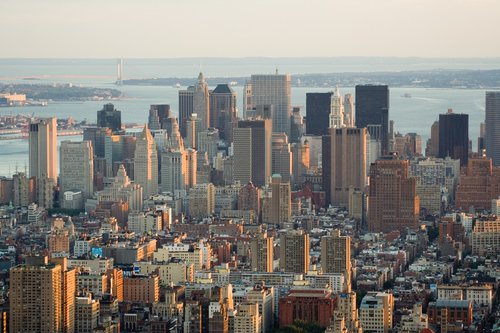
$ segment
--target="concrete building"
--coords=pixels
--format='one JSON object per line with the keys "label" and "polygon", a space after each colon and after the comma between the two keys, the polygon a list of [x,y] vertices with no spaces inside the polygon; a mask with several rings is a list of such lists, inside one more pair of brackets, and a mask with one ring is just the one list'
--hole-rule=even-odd
{"label": "concrete building", "polygon": [[310,149],[309,142],[306,138],[303,142],[295,143],[291,145],[292,157],[292,176],[294,186],[299,186],[304,183],[306,174],[310,168]]}
{"label": "concrete building", "polygon": [[102,191],[97,193],[97,198],[98,202],[117,202],[122,201],[127,203],[130,210],[142,210],[143,192],[143,188],[138,184],[132,183],[126,173],[125,169],[121,164],[116,177],[114,177],[113,182]]}
{"label": "concrete building", "polygon": [[196,83],[194,87],[193,100],[193,112],[191,113],[196,113],[200,121],[200,130],[205,130],[211,127],[210,122],[210,106],[208,85],[202,73],[200,72]]}
{"label": "concrete building", "polygon": [[60,149],[60,193],[64,193],[67,191],[81,191],[85,199],[91,197],[93,194],[93,183],[94,165],[93,167],[94,155],[93,148],[90,141],[75,142],[69,141],[62,141]]}
{"label": "concrete building", "polygon": [[212,215],[215,211],[215,187],[211,182],[206,184],[197,184],[189,190],[189,214],[192,218],[199,219]]}
{"label": "concrete building", "polygon": [[272,120],[272,129],[273,133],[284,133],[290,136],[291,97],[291,77],[289,74],[281,75],[277,73],[276,74],[266,75],[251,75],[252,97],[252,104],[256,107],[260,105],[274,105],[274,112]]}
{"label": "concrete building", "polygon": [[170,117],[171,119],[171,110],[169,104],[156,104],[154,105],[150,105],[148,120],[148,127],[152,130],[167,129],[167,124]]}
{"label": "concrete building", "polygon": [[179,126],[182,137],[186,137],[186,122],[189,118],[193,112],[194,93],[195,89],[193,85],[184,90],[179,90]]}
{"label": "concrete building", "polygon": [[290,183],[282,180],[281,175],[274,174],[272,177],[270,186],[271,186],[272,197],[271,198],[270,211],[271,223],[274,224],[284,225],[290,222],[291,216],[291,190]]}
{"label": "concrete building", "polygon": [[449,323],[453,323],[457,321],[461,321],[464,325],[469,326],[472,322],[472,314],[473,310],[472,301],[468,300],[447,300],[439,299],[434,302],[429,302],[428,307],[428,317],[429,323],[435,324],[439,324],[443,322]]}
{"label": "concrete building", "polygon": [[138,262],[134,263],[134,267],[139,269],[140,274],[149,275],[156,272],[159,276],[159,283],[163,286],[184,284],[185,282],[194,282],[194,264],[189,264],[182,260],[177,258],[173,258],[168,261],[162,262]]}
{"label": "concrete building", "polygon": [[237,115],[237,107],[236,94],[229,84],[218,84],[214,90],[210,92],[210,127],[217,128],[219,131],[221,138],[229,142],[232,142],[232,128],[236,121]]}
{"label": "concrete building", "polygon": [[239,121],[237,126],[234,130],[233,153],[233,180],[238,181],[243,184],[250,182],[260,187],[264,186],[271,175],[272,166],[271,123],[270,119],[258,119],[254,120]]}
{"label": "concrete building", "polygon": [[158,194],[158,160],[156,144],[147,125],[145,125],[144,129],[137,139],[137,140],[134,158],[134,181],[143,187],[143,198],[145,199],[150,197],[150,196]]}
{"label": "concrete building", "polygon": [[309,260],[310,244],[309,235],[302,230],[290,230],[280,236],[280,263],[279,267],[283,272],[306,273],[309,268]]}
{"label": "concrete building", "polygon": [[351,238],[348,236],[340,236],[340,230],[336,229],[329,235],[321,237],[321,269],[323,273],[339,273],[344,274],[346,283],[350,284],[351,272]]}
{"label": "concrete building", "polygon": [[368,230],[372,232],[381,232],[388,233],[398,229],[401,233],[406,233],[407,229],[417,230],[419,221],[419,198],[416,194],[416,180],[408,177],[408,160],[386,159],[381,159],[372,164],[370,171],[370,185],[368,203]]}
{"label": "concrete building", "polygon": [[273,133],[272,136],[272,169],[271,167],[272,174],[280,174],[284,182],[291,182],[292,170],[292,154],[288,140],[288,137],[283,133]]}
{"label": "concrete building", "polygon": [[124,301],[127,302],[151,303],[155,303],[159,301],[159,277],[156,273],[151,275],[133,275],[129,277],[123,277],[123,293]]}
{"label": "concrete building", "polygon": [[274,327],[274,318],[275,306],[274,302],[275,296],[273,287],[268,287],[261,285],[255,285],[246,295],[246,301],[250,303],[254,303],[258,305],[259,313],[261,317],[261,332],[268,333],[272,331]]}
{"label": "concrete building", "polygon": [[163,245],[163,247],[157,249],[157,250],[153,255],[154,262],[169,262],[172,258],[176,258],[185,262],[188,264],[194,264],[194,271],[201,271],[205,266],[205,268],[210,266],[207,266],[207,261],[210,261],[211,255],[204,259],[202,248],[198,247],[192,247],[186,244],[175,244],[171,245]]}
{"label": "concrete building", "polygon": [[162,216],[160,213],[151,211],[143,212],[145,211],[134,211],[129,213],[128,218],[127,229],[139,235],[150,233],[155,234],[159,231],[164,229]]}
{"label": "concrete building", "polygon": [[392,294],[377,292],[368,292],[368,294],[362,299],[359,311],[360,322],[364,332],[373,332],[388,333],[391,331],[393,323],[394,298]]}
{"label": "concrete building", "polygon": [[337,86],[334,93],[332,98],[331,109],[329,116],[329,128],[341,128],[345,126],[344,121],[344,112],[343,99],[340,93],[338,86]]}
{"label": "concrete building", "polygon": [[254,212],[258,216],[260,213],[260,193],[259,189],[250,182],[245,185],[241,187],[238,196],[238,210],[250,210]]}
{"label": "concrete building", "polygon": [[338,293],[336,297],[336,310],[337,318],[339,317],[343,319],[343,324],[348,332],[357,333],[361,333],[361,325],[360,327],[358,312],[356,304],[356,292],[352,291],[345,293]]}
{"label": "concrete building", "polygon": [[100,305],[99,301],[92,298],[91,294],[87,294],[86,296],[80,296],[76,297],[75,325],[76,332],[88,333],[92,333],[99,324],[100,312]]}
{"label": "concrete building", "polygon": [[279,326],[284,327],[292,324],[296,320],[301,320],[307,322],[315,322],[324,327],[329,326],[335,309],[335,299],[332,293],[325,289],[319,289],[307,287],[296,287],[291,289],[287,296],[279,299]]}
{"label": "concrete building", "polygon": [[351,188],[358,191],[363,191],[367,183],[367,171],[366,167],[367,151],[367,130],[364,128],[332,128],[330,134],[331,141],[330,150],[331,168],[326,170],[330,171],[331,187],[331,203],[334,205],[347,207],[349,200],[349,192]]}
{"label": "concrete building", "polygon": [[259,308],[258,304],[245,302],[239,305],[238,311],[234,317],[234,333],[261,333],[262,321],[262,317],[259,312]]}
{"label": "concrete building", "polygon": [[490,255],[495,255],[500,247],[500,219],[490,220],[477,219],[474,224],[472,231],[471,239],[472,253],[475,255],[483,256]]}
{"label": "concrete building", "polygon": [[274,250],[273,236],[268,236],[267,233],[259,233],[251,242],[251,261],[252,271],[263,272],[273,272]]}
{"label": "concrete building", "polygon": [[59,261],[63,264],[49,263],[47,257],[33,257],[28,259],[26,264],[10,268],[10,287],[9,291],[10,309],[10,318],[9,322],[10,332],[75,332],[75,299],[76,285],[75,270],[67,270],[64,257]]}

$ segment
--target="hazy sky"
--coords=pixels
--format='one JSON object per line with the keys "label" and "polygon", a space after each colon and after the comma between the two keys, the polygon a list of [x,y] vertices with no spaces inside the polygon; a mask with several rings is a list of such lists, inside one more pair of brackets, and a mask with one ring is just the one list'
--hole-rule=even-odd
{"label": "hazy sky", "polygon": [[319,56],[409,56],[432,57],[500,57],[500,0],[245,0],[26,0],[0,0],[0,30],[2,34],[0,57],[53,57],[106,58],[235,57],[258,56],[278,57]]}

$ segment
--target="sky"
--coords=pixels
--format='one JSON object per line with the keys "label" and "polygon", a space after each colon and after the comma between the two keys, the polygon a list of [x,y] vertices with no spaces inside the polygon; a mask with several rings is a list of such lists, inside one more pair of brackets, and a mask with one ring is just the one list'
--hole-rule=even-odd
{"label": "sky", "polygon": [[164,58],[191,57],[328,57],[351,56],[432,57],[500,57],[500,0],[247,0],[0,0],[0,30],[3,34],[0,58]]}

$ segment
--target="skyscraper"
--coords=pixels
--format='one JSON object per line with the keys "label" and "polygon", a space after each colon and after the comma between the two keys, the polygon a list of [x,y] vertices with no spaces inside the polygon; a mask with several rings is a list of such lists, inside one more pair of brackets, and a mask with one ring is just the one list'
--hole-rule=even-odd
{"label": "skyscraper", "polygon": [[345,280],[348,284],[350,283],[351,269],[351,238],[348,236],[341,236],[339,229],[333,231],[330,235],[323,236],[321,239],[321,268],[323,273],[337,273],[344,274]]}
{"label": "skyscraper", "polygon": [[331,111],[333,92],[329,92],[325,93],[306,93],[306,133],[310,135],[327,135],[329,126],[329,118]]}
{"label": "skyscraper", "polygon": [[29,128],[29,163],[30,177],[37,177],[38,179],[47,178],[54,180],[58,179],[57,178],[57,123],[56,118],[46,118],[31,122]]}
{"label": "skyscraper", "polygon": [[231,127],[237,117],[236,111],[237,107],[236,94],[228,84],[218,84],[214,90],[210,92],[210,127],[218,128],[221,134],[221,139],[229,140],[232,128]]}
{"label": "skyscraper", "polygon": [[148,127],[152,130],[166,129],[167,121],[171,116],[170,105],[166,104],[157,104],[155,105],[151,105],[150,107],[148,119]]}
{"label": "skyscraper", "polygon": [[252,102],[255,107],[261,105],[270,104],[274,106],[274,112],[272,124],[272,131],[275,133],[283,132],[290,136],[291,97],[291,76],[288,74],[281,75],[277,73],[276,74],[266,75],[251,75],[252,97]]}
{"label": "skyscraper", "polygon": [[447,113],[439,115],[439,158],[445,158],[448,156],[454,159],[460,159],[461,166],[467,165],[469,149],[468,122],[468,114],[454,114],[450,108]]}
{"label": "skyscraper", "polygon": [[241,188],[238,194],[238,210],[253,210],[257,216],[260,214],[260,193],[258,188],[254,186],[251,182],[249,182]]}
{"label": "skyscraper", "polygon": [[272,198],[271,199],[271,222],[274,224],[278,224],[282,226],[289,222],[291,218],[291,192],[290,183],[283,181],[281,175],[277,174],[273,174],[271,181]]}
{"label": "skyscraper", "polygon": [[184,138],[186,135],[186,122],[189,118],[193,112],[194,93],[195,89],[194,86],[190,86],[185,90],[179,90],[179,114],[178,118],[179,122],[179,126],[181,134]]}
{"label": "skyscraper", "polygon": [[274,252],[273,237],[266,234],[268,233],[259,233],[251,242],[251,265],[253,271],[262,272],[273,272],[273,260]]}
{"label": "skyscraper", "polygon": [[367,130],[364,128],[331,128],[330,164],[330,168],[324,171],[330,173],[331,187],[331,203],[334,205],[347,207],[349,200],[349,191],[351,188],[358,191],[363,191],[366,184],[367,176],[366,168],[367,146]]}
{"label": "skyscraper", "polygon": [[75,142],[69,141],[62,141],[60,149],[60,193],[63,194],[67,191],[73,190],[81,191],[84,199],[89,198],[93,193],[93,167],[94,155],[92,145],[90,141]]}
{"label": "skyscraper", "polygon": [[273,133],[272,136],[272,174],[280,174],[283,181],[287,182],[291,182],[292,166],[292,155],[288,138],[285,133]]}
{"label": "skyscraper", "polygon": [[345,126],[350,127],[355,127],[355,114],[354,103],[354,99],[352,95],[348,93],[344,97],[344,122]]}
{"label": "skyscraper", "polygon": [[251,112],[252,111],[254,107],[252,101],[252,86],[250,81],[246,81],[244,86],[243,95],[243,107],[242,112],[243,120],[247,120],[247,112]]}
{"label": "skyscraper", "polygon": [[286,272],[299,273],[306,273],[309,268],[309,260],[310,244],[309,235],[302,230],[289,230],[280,236],[280,269]]}
{"label": "skyscraper", "polygon": [[201,121],[200,122],[200,130],[205,130],[211,126],[210,121],[210,105],[209,96],[208,85],[202,73],[200,71],[198,78],[198,80],[194,88],[193,99],[193,113],[196,113]]}
{"label": "skyscraper", "polygon": [[344,112],[343,99],[340,93],[338,86],[337,86],[333,95],[330,114],[329,117],[329,127],[332,128],[340,128],[344,126]]}
{"label": "skyscraper", "polygon": [[322,135],[321,138],[321,143],[322,175],[322,189],[325,193],[325,201],[327,205],[331,202],[332,194],[332,190],[331,185],[332,187],[331,169],[332,165],[331,154],[332,150],[331,143],[331,135]]}
{"label": "skyscraper", "polygon": [[158,192],[158,161],[156,145],[147,125],[145,125],[143,130],[137,138],[134,160],[134,181],[143,187],[143,198],[148,198],[152,195],[156,195]]}
{"label": "skyscraper", "polygon": [[75,332],[74,318],[75,310],[75,302],[76,280],[75,270],[67,270],[64,265],[49,263],[47,257],[36,257],[36,259],[29,259],[26,264],[10,268],[10,287],[9,291],[10,309],[10,332]]}
{"label": "skyscraper", "polygon": [[500,91],[490,91],[486,93],[485,125],[485,141],[486,155],[491,158],[494,166],[500,166]]}
{"label": "skyscraper", "polygon": [[418,228],[419,215],[419,199],[416,193],[416,179],[408,177],[408,161],[386,157],[388,158],[377,160],[370,168],[370,181],[368,211],[368,229],[372,232],[382,232],[387,233],[397,230],[402,233],[406,233],[406,227],[415,230]]}
{"label": "skyscraper", "polygon": [[[368,127],[368,125],[381,125],[378,139],[381,141],[381,154],[384,155],[388,153],[389,145],[389,140],[388,136],[389,132],[389,89],[387,85],[357,85],[355,89],[356,111],[355,119],[357,128],[361,128]],[[376,134],[369,131],[369,134],[374,138]]]}
{"label": "skyscraper", "polygon": [[271,121],[268,119],[251,120],[239,121],[238,126],[234,131],[234,153],[233,176],[234,180],[244,184],[250,182],[260,187],[265,185],[267,180],[271,175],[272,160],[271,143]]}
{"label": "skyscraper", "polygon": [[121,130],[121,111],[117,110],[112,103],[108,103],[104,105],[102,110],[97,111],[97,127],[106,127],[110,128],[114,132]]}

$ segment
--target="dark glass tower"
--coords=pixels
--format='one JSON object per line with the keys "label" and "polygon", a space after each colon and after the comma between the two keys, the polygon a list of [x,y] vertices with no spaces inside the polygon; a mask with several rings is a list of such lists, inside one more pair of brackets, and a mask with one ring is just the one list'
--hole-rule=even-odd
{"label": "dark glass tower", "polygon": [[461,166],[467,165],[469,148],[468,125],[468,114],[454,114],[450,108],[447,114],[439,114],[439,153],[438,157],[443,158],[449,156],[453,159],[460,159]]}
{"label": "dark glass tower", "polygon": [[327,207],[331,202],[331,195],[332,191],[331,186],[331,134],[322,136],[322,188],[325,193],[325,202]]}
{"label": "dark glass tower", "polygon": [[121,130],[121,111],[115,109],[113,104],[109,103],[104,105],[102,110],[97,111],[97,127],[106,127],[110,128],[114,132]]}
{"label": "dark glass tower", "polygon": [[[382,155],[386,155],[388,151],[389,115],[389,89],[387,85],[357,85],[355,89],[355,97],[356,127],[361,128],[368,127],[370,132],[370,128],[378,128],[373,126],[369,127],[369,125],[380,125],[380,130],[378,139],[381,141],[381,151]],[[373,137],[375,133],[371,133],[369,134]]]}
{"label": "dark glass tower", "polygon": [[156,104],[150,106],[148,121],[148,125],[151,130],[166,129],[166,124],[171,115],[170,104]]}
{"label": "dark glass tower", "polygon": [[492,159],[493,165],[500,166],[500,91],[494,91],[486,92],[486,99],[485,122],[485,134],[484,143],[486,150],[486,155]]}
{"label": "dark glass tower", "polygon": [[329,119],[329,115],[330,115],[333,92],[329,92],[325,93],[306,93],[306,133],[310,135],[328,135]]}

